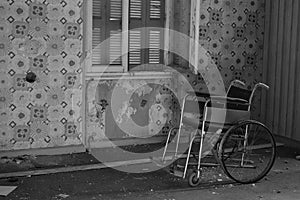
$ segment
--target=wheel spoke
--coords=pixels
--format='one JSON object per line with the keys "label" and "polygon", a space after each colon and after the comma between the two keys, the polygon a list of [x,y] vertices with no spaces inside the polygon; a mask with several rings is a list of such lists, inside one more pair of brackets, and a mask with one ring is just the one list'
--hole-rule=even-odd
{"label": "wheel spoke", "polygon": [[272,135],[266,127],[260,123],[252,121],[246,121],[230,129],[224,136],[221,142],[220,147],[220,156],[221,163],[226,174],[231,178],[238,182],[245,183],[255,182],[259,180],[268,173],[274,162],[275,156],[275,143]]}

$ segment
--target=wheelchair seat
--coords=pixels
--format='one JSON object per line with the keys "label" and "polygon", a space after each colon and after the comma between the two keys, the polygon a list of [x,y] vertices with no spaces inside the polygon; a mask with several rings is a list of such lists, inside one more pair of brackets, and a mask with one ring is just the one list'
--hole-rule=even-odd
{"label": "wheelchair seat", "polygon": [[[205,125],[204,129],[207,130],[208,126],[224,126],[224,128],[235,124],[239,121],[246,120],[250,120],[250,108],[252,97],[253,91],[248,90],[231,84],[228,89],[226,97],[210,96],[209,94],[197,93],[195,91],[194,95],[198,98],[194,98],[194,102],[191,100],[186,100],[185,103],[182,120],[182,123],[193,128],[198,129],[202,129],[203,121],[205,121]],[[198,101],[200,97],[204,98],[204,101]],[[188,95],[191,96],[194,94],[190,92]],[[204,120],[205,113],[206,111],[206,116]],[[212,101],[214,104],[212,107]]]}

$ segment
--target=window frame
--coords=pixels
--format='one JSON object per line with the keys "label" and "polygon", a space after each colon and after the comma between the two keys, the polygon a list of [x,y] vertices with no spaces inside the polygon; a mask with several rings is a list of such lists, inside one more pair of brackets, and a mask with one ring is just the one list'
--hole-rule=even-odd
{"label": "window frame", "polygon": [[[87,74],[111,72],[114,73],[118,72],[121,73],[130,73],[129,66],[129,60],[127,54],[129,50],[129,36],[128,32],[129,28],[130,10],[130,0],[122,0],[122,20],[121,24],[122,30],[122,38],[121,55],[123,55],[121,61],[121,65],[93,65],[92,60],[92,52],[93,48],[91,39],[93,35],[92,33],[93,23],[93,0],[84,0],[84,4],[85,8],[83,13],[85,22],[84,25],[84,31],[85,35],[84,40],[84,51],[86,55],[85,58],[86,59],[85,64]],[[165,12],[163,13],[164,19],[164,28],[168,29],[172,29],[173,20],[173,0],[165,0]],[[165,31],[163,34],[164,45],[164,49],[170,49],[171,44],[170,40],[171,36],[169,31]],[[169,54],[165,51],[162,55],[163,55],[162,60],[162,65],[168,65],[172,62]]]}

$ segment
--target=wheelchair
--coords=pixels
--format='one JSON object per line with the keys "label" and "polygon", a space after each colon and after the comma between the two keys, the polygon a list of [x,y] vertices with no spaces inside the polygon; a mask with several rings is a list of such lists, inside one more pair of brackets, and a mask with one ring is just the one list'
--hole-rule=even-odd
{"label": "wheelchair", "polygon": [[[175,127],[170,130],[165,145],[161,162],[166,163],[168,156],[170,160],[175,161],[170,168],[170,172],[177,176],[184,178],[188,177],[188,182],[191,187],[195,187],[201,183],[202,167],[216,166],[220,166],[228,177],[239,183],[246,184],[257,182],[267,175],[275,162],[276,146],[274,138],[270,130],[262,123],[251,119],[250,114],[251,107],[254,95],[258,88],[262,88],[269,89],[268,85],[261,83],[256,84],[253,90],[247,90],[244,83],[238,80],[233,80],[230,85],[225,97],[213,96],[203,93],[189,92],[184,96],[181,112],[179,127]],[[215,162],[206,163],[202,161],[207,157],[213,157]],[[183,164],[179,164],[180,159]],[[169,149],[176,149],[172,151]]]}

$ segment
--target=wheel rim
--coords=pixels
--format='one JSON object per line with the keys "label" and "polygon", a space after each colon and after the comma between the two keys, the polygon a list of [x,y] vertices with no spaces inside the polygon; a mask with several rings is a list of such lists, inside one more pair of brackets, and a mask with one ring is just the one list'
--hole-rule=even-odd
{"label": "wheel rim", "polygon": [[200,181],[199,180],[195,174],[192,179],[192,183],[195,184],[196,184]]}
{"label": "wheel rim", "polygon": [[191,174],[191,176],[189,178],[189,185],[193,187],[194,187],[200,184],[200,178],[197,178],[197,173],[195,173]]}
{"label": "wheel rim", "polygon": [[268,129],[262,124],[257,122],[251,121],[247,121],[236,126],[230,129],[223,139],[221,143],[221,163],[225,172],[229,177],[238,182],[243,183],[250,183],[255,182],[259,180],[265,176],[269,171],[274,163],[275,155],[275,143],[272,135]]}

